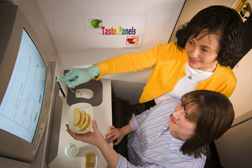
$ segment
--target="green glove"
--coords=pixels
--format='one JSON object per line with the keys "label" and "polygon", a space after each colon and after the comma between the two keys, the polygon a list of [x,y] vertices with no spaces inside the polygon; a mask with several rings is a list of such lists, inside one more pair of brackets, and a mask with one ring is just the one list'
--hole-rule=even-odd
{"label": "green glove", "polygon": [[98,66],[97,65],[93,65],[87,68],[79,68],[71,69],[66,75],[61,77],[56,80],[58,82],[65,82],[68,86],[69,88],[73,88],[83,83],[85,83],[97,76],[99,76],[100,72],[100,70]]}

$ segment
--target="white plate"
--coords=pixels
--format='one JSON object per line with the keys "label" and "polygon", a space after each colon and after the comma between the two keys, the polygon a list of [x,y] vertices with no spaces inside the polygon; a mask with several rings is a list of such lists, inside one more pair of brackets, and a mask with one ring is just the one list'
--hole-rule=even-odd
{"label": "white plate", "polygon": [[[93,109],[91,105],[87,103],[76,103],[78,104],[74,104],[70,106],[68,120],[70,130],[76,133],[85,133],[91,131],[92,131],[91,121],[93,120]],[[91,119],[90,123],[88,128],[82,131],[80,129],[78,126],[74,126],[75,115],[74,110],[76,108],[78,108],[80,111],[83,110],[88,114],[90,115]]]}

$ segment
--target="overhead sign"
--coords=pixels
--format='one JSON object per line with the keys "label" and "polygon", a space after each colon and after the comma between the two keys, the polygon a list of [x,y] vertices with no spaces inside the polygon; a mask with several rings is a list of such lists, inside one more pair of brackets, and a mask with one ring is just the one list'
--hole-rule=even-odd
{"label": "overhead sign", "polygon": [[85,18],[85,29],[87,34],[88,42],[88,47],[91,48],[126,48],[130,47],[137,48],[141,47],[143,38],[145,25],[146,21],[146,16],[88,16],[86,17]]}

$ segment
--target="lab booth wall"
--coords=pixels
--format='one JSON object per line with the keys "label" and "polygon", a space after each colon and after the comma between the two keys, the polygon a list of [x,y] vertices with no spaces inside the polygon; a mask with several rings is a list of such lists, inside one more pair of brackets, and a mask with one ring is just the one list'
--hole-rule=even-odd
{"label": "lab booth wall", "polygon": [[[68,69],[71,67],[64,67],[60,58],[57,52],[56,48],[48,30],[47,25],[39,8],[36,0],[0,0],[3,1],[13,3],[20,6],[20,7],[32,25],[40,40],[42,45],[46,48],[46,53],[50,61],[56,61],[57,65],[56,68],[56,72],[57,76],[63,75],[64,69]],[[252,51],[250,51],[238,64],[233,70],[237,78],[237,86],[233,94],[230,99],[234,106],[236,118],[242,117],[244,115],[248,112],[252,110],[252,89],[251,85],[252,81],[252,66],[249,64],[252,63]],[[103,77],[106,78],[112,79],[112,89],[117,97],[124,99],[129,100],[131,104],[137,103],[142,91],[142,89],[147,81],[152,69],[148,69],[140,72],[130,73],[114,75]],[[107,54],[113,56],[122,54],[128,52],[132,52],[132,50],[120,50],[116,49],[112,51],[107,51]],[[241,154],[239,153],[236,153],[235,149],[231,151],[222,150],[222,156],[225,155],[225,160],[230,159],[231,155]],[[100,57],[98,58],[91,55],[90,56],[89,64],[82,66],[87,66],[91,64],[100,61],[106,57]],[[105,51],[97,49],[94,53],[96,56],[97,54],[101,55]],[[251,130],[251,124],[245,126],[243,130]],[[251,149],[251,143],[248,143],[248,149]],[[184,8],[193,8],[190,6],[184,6]],[[228,135],[224,138],[231,138],[233,137]],[[249,139],[245,133],[245,140]],[[141,81],[135,76],[140,76]],[[239,132],[234,135],[235,136],[239,136]],[[247,154],[246,152],[240,152],[243,154]],[[248,131],[249,136],[252,135]],[[167,37],[167,41],[170,39]],[[132,75],[134,77],[132,80]],[[250,156],[252,154],[248,154]]]}

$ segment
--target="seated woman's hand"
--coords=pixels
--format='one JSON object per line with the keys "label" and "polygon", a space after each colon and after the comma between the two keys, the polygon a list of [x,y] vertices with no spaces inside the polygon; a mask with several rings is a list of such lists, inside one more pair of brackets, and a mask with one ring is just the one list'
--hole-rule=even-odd
{"label": "seated woman's hand", "polygon": [[111,126],[109,129],[108,133],[105,135],[105,140],[109,143],[114,142],[114,145],[118,145],[121,141],[125,135],[125,133],[124,135],[122,129],[115,128],[114,126]]}
{"label": "seated woman's hand", "polygon": [[106,142],[103,136],[99,130],[99,129],[95,120],[92,120],[92,125],[94,132],[88,132],[84,134],[80,134],[72,132],[69,128],[69,125],[68,124],[66,125],[67,129],[67,131],[74,139],[85,142],[91,144],[92,144],[98,147],[102,145],[105,141],[106,144]]}

